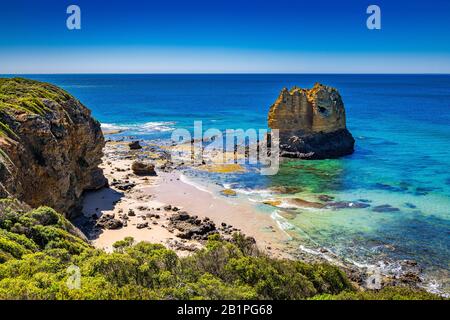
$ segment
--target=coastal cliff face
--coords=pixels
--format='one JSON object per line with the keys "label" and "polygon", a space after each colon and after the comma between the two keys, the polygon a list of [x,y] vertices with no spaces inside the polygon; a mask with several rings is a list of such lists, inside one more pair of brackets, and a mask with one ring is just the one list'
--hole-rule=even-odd
{"label": "coastal cliff face", "polygon": [[33,207],[47,205],[69,217],[73,216],[79,208],[82,194],[85,190],[102,188],[107,182],[102,171],[98,166],[101,162],[102,150],[105,142],[98,122],[91,117],[90,111],[77,100],[66,92],[56,86],[26,79],[16,78],[12,79],[0,79],[0,198],[14,197]]}
{"label": "coastal cliff face", "polygon": [[343,101],[338,91],[333,88],[316,83],[312,89],[293,88],[289,91],[285,87],[270,109],[268,117],[268,124],[271,129],[278,129],[280,134],[280,156],[308,159],[318,159],[335,158],[353,153],[354,149],[354,139],[346,127],[346,119]]}

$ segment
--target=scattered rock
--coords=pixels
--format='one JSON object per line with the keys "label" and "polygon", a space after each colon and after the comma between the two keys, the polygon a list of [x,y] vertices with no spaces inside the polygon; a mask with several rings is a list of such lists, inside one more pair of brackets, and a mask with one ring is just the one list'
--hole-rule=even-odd
{"label": "scattered rock", "polygon": [[266,200],[262,202],[264,203],[264,204],[276,207],[282,204],[282,201],[278,200]]}
{"label": "scattered rock", "polygon": [[236,196],[237,194],[234,190],[230,189],[225,189],[220,192],[220,193],[225,196],[230,197]]}
{"label": "scattered rock", "polygon": [[199,250],[199,248],[194,244],[186,244],[182,242],[175,240],[173,240],[168,242],[169,247],[173,249],[173,250],[186,251],[194,252]]}
{"label": "scattered rock", "polygon": [[339,209],[350,208],[354,209],[365,208],[370,207],[370,205],[366,203],[357,201],[337,201],[339,202],[335,202],[327,203],[326,206],[327,208],[331,208],[336,210]]}
{"label": "scattered rock", "polygon": [[279,186],[271,188],[272,191],[277,193],[284,194],[293,194],[298,193],[303,191],[303,188],[299,187],[282,186]]}
{"label": "scattered rock", "polygon": [[373,186],[377,189],[385,190],[393,192],[404,192],[405,190],[404,188],[400,187],[392,186],[388,184],[384,183],[377,183]]}
{"label": "scattered rock", "polygon": [[333,196],[325,195],[319,195],[318,198],[321,201],[325,202],[329,202],[335,199],[334,198]]}
{"label": "scattered rock", "polygon": [[136,184],[132,182],[114,181],[116,182],[111,183],[110,185],[122,191],[126,191],[130,190],[135,187]]}
{"label": "scattered rock", "polygon": [[392,205],[386,204],[384,205],[380,205],[373,208],[372,211],[381,213],[386,212],[393,212],[400,211],[399,209],[391,206]]}
{"label": "scattered rock", "polygon": [[170,217],[169,222],[169,227],[174,228],[181,232],[177,235],[180,238],[185,239],[206,240],[210,234],[214,234],[218,232],[215,225],[212,221],[204,219],[203,221],[199,220],[196,216],[191,216],[185,212],[180,212]]}
{"label": "scattered rock", "polygon": [[134,161],[132,164],[131,168],[134,174],[135,173],[137,175],[148,175],[155,176],[156,174],[154,165],[150,163],[139,161]]}
{"label": "scattered rock", "polygon": [[409,203],[405,203],[405,205],[404,203],[405,207],[412,209],[418,208],[417,207],[417,206],[413,204]]}
{"label": "scattered rock", "polygon": [[130,150],[135,150],[142,149],[142,147],[139,142],[140,141],[132,141],[134,142],[130,142],[129,145]]}
{"label": "scattered rock", "polygon": [[116,217],[112,214],[103,214],[98,220],[96,224],[96,226],[101,228],[108,229],[118,229],[123,227],[123,222],[117,219],[114,218]]}
{"label": "scattered rock", "polygon": [[136,226],[137,229],[141,229],[149,227],[148,226],[148,222],[141,222],[143,223],[138,223]]}
{"label": "scattered rock", "polygon": [[320,203],[307,201],[299,198],[291,198],[287,201],[290,203],[301,207],[312,208],[323,208],[324,206],[324,205]]}

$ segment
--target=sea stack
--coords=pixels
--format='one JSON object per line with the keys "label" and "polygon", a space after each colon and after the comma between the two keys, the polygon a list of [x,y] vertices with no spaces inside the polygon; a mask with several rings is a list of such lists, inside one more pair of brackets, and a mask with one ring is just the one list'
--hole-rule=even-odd
{"label": "sea stack", "polygon": [[0,198],[15,198],[33,207],[44,205],[49,206],[69,217],[79,213],[83,191],[100,188],[106,185],[107,181],[99,167],[103,153],[104,139],[99,122],[92,118],[90,110],[65,91],[50,84],[19,78],[8,79],[0,77]]}
{"label": "sea stack", "polygon": [[285,157],[307,159],[323,159],[336,158],[354,153],[355,140],[346,127],[346,116],[343,101],[338,91],[334,88],[316,83],[312,89],[304,89],[295,87],[290,90],[284,88],[275,102],[270,109],[268,117],[268,126],[272,129],[279,129],[280,141],[280,156]]}

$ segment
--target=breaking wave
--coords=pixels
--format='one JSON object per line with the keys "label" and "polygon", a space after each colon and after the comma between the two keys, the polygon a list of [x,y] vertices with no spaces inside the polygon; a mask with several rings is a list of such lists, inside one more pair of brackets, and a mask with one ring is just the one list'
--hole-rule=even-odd
{"label": "breaking wave", "polygon": [[101,124],[102,129],[111,130],[115,130],[128,131],[136,133],[143,133],[164,132],[171,131],[175,129],[174,125],[176,124],[175,122],[165,121],[157,121],[155,122],[138,123],[132,124],[126,124],[104,123]]}

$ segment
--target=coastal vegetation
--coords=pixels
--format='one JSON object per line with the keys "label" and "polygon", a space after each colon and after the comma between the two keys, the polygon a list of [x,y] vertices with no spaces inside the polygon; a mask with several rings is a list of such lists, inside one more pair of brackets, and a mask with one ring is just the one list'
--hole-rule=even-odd
{"label": "coastal vegetation", "polygon": [[[32,209],[14,200],[0,200],[0,299],[439,299],[436,295],[403,287],[387,288],[380,291],[360,292],[339,268],[328,264],[308,264],[303,262],[270,258],[257,250],[254,243],[241,234],[235,233],[231,241],[225,241],[217,235],[210,237],[203,249],[187,257],[178,257],[176,253],[160,244],[142,242],[136,243],[130,236],[114,244],[114,252],[110,253],[92,247],[69,221],[51,208],[43,207]],[[73,266],[80,272],[80,286],[73,288],[66,283],[71,279]]]}
{"label": "coastal vegetation", "polygon": [[[107,181],[99,167],[103,154],[104,140],[99,123],[92,118],[89,110],[69,94],[53,85],[20,78],[0,79],[0,199],[0,241],[0,299],[316,299],[441,299],[436,295],[408,287],[389,287],[376,291],[364,291],[352,282],[340,268],[326,263],[308,263],[296,260],[276,259],[258,250],[254,239],[245,236],[222,222],[222,230],[228,230],[227,239],[218,233],[210,235],[209,231],[217,231],[213,222],[205,218],[201,221],[170,206],[155,215],[152,226],[159,225],[160,213],[169,215],[169,225],[173,227],[190,225],[182,234],[189,240],[195,236],[203,245],[202,249],[195,248],[190,255],[182,257],[163,245],[136,241],[130,236],[114,243],[112,252],[95,248],[68,219],[80,207],[83,191],[102,188]],[[130,168],[136,176],[156,175],[154,164],[134,161]],[[207,166],[209,172],[220,173],[242,172],[240,165]],[[128,182],[114,181],[124,190],[135,187]],[[224,188],[222,195],[233,197],[237,192]],[[131,209],[126,217],[131,220],[136,214]],[[302,200],[303,205],[313,206],[318,204]],[[270,201],[276,207],[280,202]],[[135,144],[132,149],[141,149]]]}

